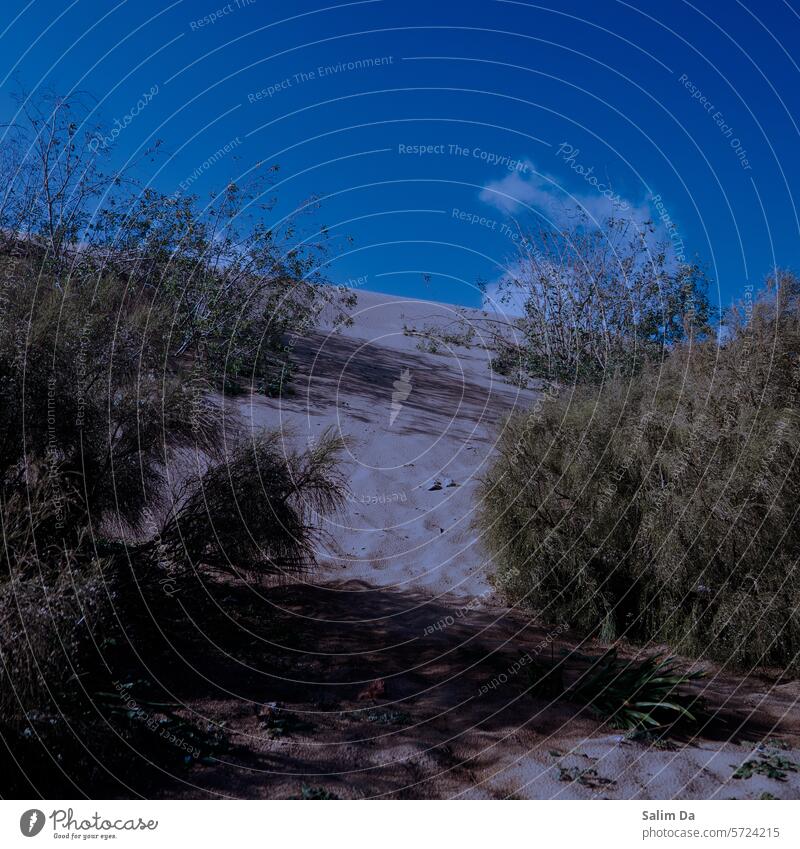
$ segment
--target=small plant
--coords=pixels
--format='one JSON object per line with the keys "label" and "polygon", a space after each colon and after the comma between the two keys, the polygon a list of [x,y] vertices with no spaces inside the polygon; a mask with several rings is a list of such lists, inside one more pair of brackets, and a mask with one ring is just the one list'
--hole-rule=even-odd
{"label": "small plant", "polygon": [[366,720],[370,722],[386,725],[407,725],[411,723],[412,719],[408,713],[402,711],[388,710],[379,710],[366,713]]}
{"label": "small plant", "polygon": [[680,723],[697,724],[699,697],[680,688],[702,677],[702,672],[682,673],[677,669],[673,658],[655,655],[638,662],[618,659],[616,649],[611,649],[599,658],[569,691],[570,697],[587,705],[600,716],[610,719],[615,727],[629,729],[650,729],[670,727]]}
{"label": "small plant", "polygon": [[616,649],[611,649],[591,663],[590,667],[572,685],[566,685],[564,678],[566,657],[551,666],[536,661],[530,668],[531,691],[536,697],[552,700],[562,698],[588,706],[599,717],[610,719],[614,727],[631,730],[640,734],[629,739],[648,740],[653,746],[660,747],[664,741],[653,731],[671,728],[678,724],[695,724],[702,709],[699,697],[680,689],[687,684],[702,677],[702,672],[682,673],[676,669],[674,659],[657,654],[640,662],[619,660]]}
{"label": "small plant", "polygon": [[437,339],[423,337],[416,344],[417,349],[425,353],[438,354],[440,351],[440,345]]}
{"label": "small plant", "polygon": [[761,752],[757,759],[750,759],[738,766],[731,777],[735,779],[748,779],[755,775],[763,775],[774,780],[785,781],[789,772],[798,772],[798,765],[785,757],[776,753]]}
{"label": "small plant", "polygon": [[781,750],[785,751],[791,748],[790,744],[784,740],[777,738],[768,738],[763,741],[762,747],[777,750]]}
{"label": "small plant", "polygon": [[625,740],[629,742],[638,743],[658,750],[667,751],[674,751],[677,747],[672,741],[657,733],[647,730],[637,728],[625,736]]}
{"label": "small plant", "polygon": [[136,738],[139,752],[160,760],[164,764],[214,763],[216,755],[229,747],[222,730],[211,725],[204,728],[182,718],[176,712],[182,706],[173,702],[157,701],[140,693],[153,689],[151,681],[141,679],[136,682],[119,685],[116,692],[101,692],[97,694],[97,706],[111,721],[113,726],[128,739]]}
{"label": "small plant", "polygon": [[311,731],[315,728],[313,724],[301,719],[295,714],[268,705],[266,710],[258,716],[259,724],[271,738],[281,738],[292,734]]}
{"label": "small plant", "polygon": [[568,782],[576,782],[591,789],[597,789],[614,785],[617,783],[613,780],[599,775],[594,768],[566,767],[559,766],[559,781]]}
{"label": "small plant", "polygon": [[420,337],[416,347],[423,352],[435,354],[442,352],[442,348],[463,347],[469,349],[475,337],[475,328],[466,324],[462,316],[458,324],[464,324],[463,328],[459,326],[455,332],[434,326],[426,326],[421,329],[411,328],[404,324],[403,329],[404,335]]}

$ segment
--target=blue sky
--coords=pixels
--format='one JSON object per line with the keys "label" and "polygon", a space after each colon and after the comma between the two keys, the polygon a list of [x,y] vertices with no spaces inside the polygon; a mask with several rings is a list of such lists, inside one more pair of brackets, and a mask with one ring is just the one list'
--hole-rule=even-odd
{"label": "blue sky", "polygon": [[[800,7],[790,2],[556,2],[447,2],[269,3],[264,0],[203,2],[5,0],[2,34],[2,119],[14,117],[10,93],[19,84],[32,91],[46,84],[65,94],[75,89],[91,92],[103,119],[128,124],[118,135],[113,161],[118,166],[158,137],[164,150],[153,168],[139,175],[169,193],[187,182],[200,194],[240,179],[257,165],[280,164],[276,220],[312,196],[322,199],[317,221],[329,226],[339,249],[326,272],[336,283],[364,277],[366,289],[477,306],[476,281],[497,279],[514,257],[508,217],[559,222],[566,204],[578,202],[598,217],[622,203],[635,216],[668,214],[687,257],[705,262],[722,306],[743,295],[745,285],[758,284],[775,264],[800,268],[797,207],[800,70],[794,56],[800,33]],[[230,152],[205,169],[203,163],[231,142]],[[126,121],[145,92],[155,91],[146,106]]]}

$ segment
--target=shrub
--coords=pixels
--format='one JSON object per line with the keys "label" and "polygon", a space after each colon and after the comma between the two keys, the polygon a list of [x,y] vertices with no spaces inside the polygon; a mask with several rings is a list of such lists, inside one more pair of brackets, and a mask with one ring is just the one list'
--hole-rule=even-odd
{"label": "shrub", "polygon": [[59,570],[47,569],[30,580],[15,575],[0,583],[0,657],[2,661],[0,696],[0,716],[4,722],[12,722],[15,717],[24,720],[27,712],[45,709],[54,692],[62,692],[77,673],[75,666],[90,630],[104,610],[108,609],[108,587],[103,578],[103,563],[81,562],[75,551],[64,551]]}
{"label": "shrub", "polygon": [[[5,792],[15,796],[74,795],[75,789],[92,794],[141,792],[218,749],[224,743],[218,730],[202,728],[166,696],[154,670],[168,666],[177,639],[187,660],[194,662],[197,634],[177,617],[173,597],[196,591],[195,575],[224,570],[249,576],[292,575],[312,564],[317,514],[335,508],[342,496],[334,466],[338,441],[327,436],[312,450],[282,460],[275,436],[266,435],[231,448],[228,459],[187,480],[188,498],[173,507],[160,532],[129,543],[93,535],[89,523],[57,541],[50,538],[52,501],[46,480],[38,483],[30,494],[33,511],[24,497],[0,500],[0,528],[13,543],[3,551],[0,584],[0,736],[11,759]],[[205,625],[218,611],[210,604]]]}
{"label": "shrub", "polygon": [[[0,737],[3,743],[0,761],[4,776],[4,795],[8,797],[95,795],[127,795],[149,791],[197,761],[212,754],[224,743],[222,735],[198,724],[195,716],[180,716],[182,706],[168,699],[162,687],[155,683],[149,665],[154,662],[153,640],[137,639],[138,649],[146,652],[139,662],[127,646],[132,634],[146,633],[128,618],[122,628],[117,617],[130,616],[134,595],[122,577],[123,563],[111,557],[94,562],[86,552],[70,552],[58,572],[47,562],[40,563],[41,573],[34,579],[0,582]],[[158,609],[159,600],[152,588],[144,591],[152,608]]]}
{"label": "shrub", "polygon": [[[63,289],[53,277],[41,273],[30,260],[16,264],[6,279],[7,306],[0,318],[0,477],[6,498],[28,488],[32,478],[46,477],[54,510],[50,534],[56,539],[73,536],[91,519],[101,533],[108,529],[96,524],[112,520],[117,526],[138,528],[146,508],[154,511],[162,499],[166,485],[165,465],[186,449],[214,456],[220,436],[219,413],[207,395],[210,384],[199,375],[185,375],[168,362],[168,316],[134,299],[119,280],[103,279],[91,288],[76,283]],[[0,258],[0,272],[8,270],[9,258]],[[38,523],[40,537],[46,529]]]}
{"label": "shrub", "polygon": [[[217,729],[210,732],[183,715],[157,682],[157,670],[171,661],[159,636],[163,631],[172,652],[178,639],[185,657],[193,662],[197,633],[181,624],[173,598],[196,592],[195,575],[223,570],[257,579],[276,574],[290,576],[312,565],[316,515],[334,508],[342,497],[334,464],[339,441],[325,436],[313,450],[281,460],[275,435],[265,435],[231,448],[228,459],[186,482],[190,497],[173,508],[160,532],[134,543],[93,536],[88,524],[73,535],[75,541],[49,542],[51,500],[46,482],[40,482],[30,494],[34,509],[18,497],[0,502],[0,527],[15,543],[0,556],[4,569],[0,584],[0,736],[12,758],[6,792],[16,796],[74,794],[76,788],[88,793],[128,793],[133,786],[141,791],[217,750],[224,743]],[[210,604],[205,625],[218,611]],[[52,759],[63,761],[54,773]]]}
{"label": "shrub", "polygon": [[335,467],[341,441],[327,432],[306,452],[287,455],[283,452],[281,433],[254,434],[219,465],[187,481],[183,495],[158,537],[159,548],[174,561],[237,574],[244,572],[259,575],[294,575],[308,567],[314,560],[314,543],[319,532],[315,519],[336,509],[342,501],[343,487]]}
{"label": "shrub", "polygon": [[270,213],[274,200],[268,197],[269,177],[238,184],[233,182],[203,205],[196,196],[180,197],[162,195],[150,189],[111,199],[96,217],[90,248],[83,247],[81,254],[106,272],[112,271],[143,298],[169,314],[169,343],[171,356],[191,355],[200,361],[207,375],[218,385],[232,391],[245,387],[273,394],[289,382],[293,370],[291,338],[313,328],[324,312],[339,326],[349,323],[346,309],[354,305],[357,297],[343,287],[325,285],[320,270],[326,262],[325,230],[302,238],[294,220],[281,229],[268,228],[258,219]]}
{"label": "shrub", "polygon": [[707,334],[714,315],[708,297],[708,282],[703,268],[676,255],[668,242],[659,242],[654,224],[616,216],[598,223],[577,211],[574,222],[566,227],[518,228],[518,255],[509,262],[509,269],[497,284],[490,316],[463,315],[456,323],[461,333],[448,329],[425,328],[420,334],[428,346],[449,338],[469,340],[479,329],[480,339],[493,353],[492,368],[520,386],[534,379],[571,382],[601,382],[610,374],[635,375],[647,362],[659,362],[670,348],[688,338]]}
{"label": "shrub", "polygon": [[[340,289],[319,291],[315,251],[281,241],[297,235],[291,227],[279,235],[244,220],[253,197],[232,184],[204,210],[194,198],[177,200],[150,193],[123,195],[124,180],[102,174],[91,144],[93,130],[77,132],[76,104],[57,99],[26,111],[29,123],[1,153],[11,178],[0,204],[0,729],[4,793],[18,797],[134,794],[220,744],[219,734],[200,727],[167,698],[153,671],[169,663],[169,649],[178,637],[188,658],[196,649],[197,632],[177,617],[172,595],[195,588],[198,574],[213,582],[220,569],[257,578],[296,574],[311,565],[320,516],[338,506],[342,489],[335,465],[339,442],[327,434],[311,449],[284,457],[274,434],[242,434],[210,389],[250,377],[257,388],[286,376],[289,352],[284,340],[289,329],[302,336],[325,305],[349,301]],[[153,734],[151,724],[163,730],[180,745]]]}
{"label": "shrub", "polygon": [[8,180],[0,199],[0,254],[28,259],[62,291],[79,286],[92,290],[95,280],[112,278],[140,308],[154,310],[150,323],[163,331],[170,357],[192,357],[201,363],[205,377],[232,391],[247,384],[258,391],[277,392],[292,375],[290,336],[313,328],[325,310],[341,326],[349,321],[346,311],[357,299],[352,292],[325,284],[321,271],[327,260],[327,228],[301,233],[301,221],[317,208],[310,202],[281,226],[268,227],[262,222],[276,204],[271,192],[277,165],[259,176],[231,182],[203,202],[196,194],[162,194],[134,178],[143,161],[152,159],[160,145],[158,141],[123,172],[105,171],[114,135],[95,118],[95,107],[82,96],[62,97],[50,92],[36,98],[21,92],[16,122],[6,128],[0,158]]}
{"label": "shrub", "polygon": [[800,494],[798,392],[800,381],[800,283],[790,274],[781,274],[753,301],[747,301],[728,316],[721,345],[708,340],[675,345],[661,366],[650,363],[633,379],[613,375],[601,385],[556,389],[526,416],[511,418],[499,439],[500,457],[482,484],[481,524],[497,563],[496,582],[512,600],[532,606],[550,621],[563,621],[609,640],[624,636],[640,642],[667,641],[682,653],[715,657],[742,665],[773,664],[798,670],[800,589],[796,580],[797,552],[800,548],[796,508]]}
{"label": "shrub", "polygon": [[562,380],[601,380],[609,373],[633,374],[646,362],[661,359],[666,348],[686,338],[687,334],[706,331],[711,314],[705,277],[701,267],[677,259],[666,244],[654,244],[654,229],[649,222],[642,224],[623,218],[611,218],[596,226],[581,215],[574,226],[565,230],[544,229],[529,235],[522,241],[516,270],[501,285],[501,295],[523,302],[523,317],[516,323],[514,337],[504,336],[497,362],[538,377]]}

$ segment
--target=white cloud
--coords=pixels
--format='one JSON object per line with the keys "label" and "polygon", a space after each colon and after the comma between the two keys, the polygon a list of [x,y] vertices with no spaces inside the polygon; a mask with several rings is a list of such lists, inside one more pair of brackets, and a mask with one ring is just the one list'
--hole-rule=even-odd
{"label": "white cloud", "polygon": [[551,224],[560,226],[575,218],[576,208],[583,210],[588,216],[599,224],[611,216],[625,216],[642,224],[651,218],[651,212],[647,203],[635,203],[614,192],[610,184],[595,177],[591,169],[587,170],[581,166],[578,172],[587,181],[588,191],[573,193],[566,190],[555,177],[537,169],[532,161],[524,160],[524,170],[511,172],[498,180],[489,182],[481,191],[479,196],[482,201],[510,215],[519,215],[527,211],[539,212]]}

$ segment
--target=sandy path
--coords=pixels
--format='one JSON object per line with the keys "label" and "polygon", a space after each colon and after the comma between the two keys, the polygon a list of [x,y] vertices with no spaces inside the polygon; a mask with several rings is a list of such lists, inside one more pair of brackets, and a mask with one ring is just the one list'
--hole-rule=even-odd
{"label": "sandy path", "polygon": [[[355,326],[337,334],[318,333],[295,347],[302,366],[295,397],[277,402],[258,397],[238,405],[255,427],[282,428],[288,445],[310,440],[330,426],[347,440],[346,473],[351,491],[345,509],[326,525],[332,542],[320,553],[320,569],[304,584],[275,588],[255,600],[246,587],[230,591],[244,594],[252,611],[246,624],[254,636],[245,647],[236,635],[219,634],[217,648],[209,648],[207,678],[217,685],[190,694],[198,713],[227,724],[236,745],[226,764],[196,770],[197,794],[283,798],[298,794],[303,784],[345,797],[620,798],[754,798],[765,791],[779,797],[800,797],[800,772],[784,783],[758,775],[743,782],[731,776],[760,739],[779,736],[794,747],[798,742],[797,682],[777,686],[773,675],[746,680],[710,673],[707,695],[713,707],[724,708],[726,720],[705,728],[701,737],[667,751],[628,741],[572,707],[533,699],[521,661],[550,635],[554,652],[575,646],[572,636],[532,624],[494,599],[485,576],[492,571],[472,523],[477,479],[492,453],[493,435],[506,413],[530,406],[536,397],[493,376],[481,347],[423,354],[402,327],[452,319],[451,307],[360,293]],[[430,491],[430,479],[452,479],[458,485]],[[290,718],[282,732],[271,727],[275,716]],[[781,754],[800,763],[800,752],[791,748]],[[585,776],[576,782],[561,779],[569,771]],[[275,701],[282,709],[274,715],[264,706]]]}

